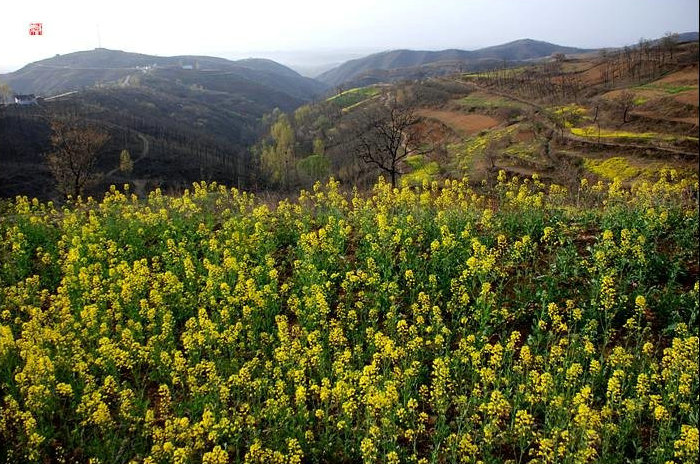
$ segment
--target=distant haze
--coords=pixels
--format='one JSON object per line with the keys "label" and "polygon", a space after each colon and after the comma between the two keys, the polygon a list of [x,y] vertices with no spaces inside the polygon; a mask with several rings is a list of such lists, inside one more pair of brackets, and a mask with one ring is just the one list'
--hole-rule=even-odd
{"label": "distant haze", "polygon": [[[698,31],[698,0],[434,0],[355,0],[351,2],[327,0],[260,0],[252,2],[223,2],[207,0],[186,3],[182,6],[176,2],[123,0],[108,3],[80,0],[56,0],[11,1],[3,5],[0,23],[0,72],[16,69],[30,62],[60,54],[101,47],[159,55],[195,54],[231,57],[284,55],[281,62],[310,71],[364,52],[399,48],[428,49],[458,48],[470,50],[523,38],[530,38],[583,48],[613,47],[636,43],[640,38],[658,38],[669,32]],[[30,36],[28,30],[31,22],[43,22],[43,36]]]}
{"label": "distant haze", "polygon": [[218,56],[234,60],[253,57],[270,59],[287,66],[307,77],[315,77],[322,73],[347,61],[364,57],[370,54],[385,50],[381,48],[332,49],[318,49],[300,50],[263,50],[243,52],[223,52],[218,54]]}

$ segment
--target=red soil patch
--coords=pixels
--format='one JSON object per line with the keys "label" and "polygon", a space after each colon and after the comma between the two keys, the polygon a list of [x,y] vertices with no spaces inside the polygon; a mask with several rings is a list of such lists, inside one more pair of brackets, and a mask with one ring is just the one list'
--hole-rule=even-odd
{"label": "red soil patch", "polygon": [[603,71],[606,67],[602,64],[597,64],[582,72],[581,71],[580,77],[583,82],[590,85],[598,84],[603,82]]}
{"label": "red soil patch", "polygon": [[534,139],[535,135],[533,131],[522,131],[517,133],[515,137],[518,142],[528,142]]}
{"label": "red soil patch", "polygon": [[690,105],[699,106],[699,94],[698,89],[694,89],[696,90],[691,90],[683,92],[674,96],[675,100],[681,103]]}
{"label": "red soil patch", "polygon": [[640,97],[650,101],[666,97],[671,97],[676,101],[682,104],[697,106],[699,106],[699,96],[698,89],[688,90],[675,95],[670,95],[663,90],[651,89],[625,89],[621,90],[614,90],[606,93],[601,96],[603,99],[612,100],[625,91],[631,91],[636,97]]}
{"label": "red soil patch", "polygon": [[658,80],[654,83],[666,84],[683,85],[698,85],[698,66],[694,65],[677,72],[673,73]]}
{"label": "red soil patch", "polygon": [[427,109],[422,109],[416,112],[420,116],[431,119],[437,120],[459,133],[470,135],[477,133],[482,130],[488,129],[498,125],[499,121],[489,116],[477,114],[466,114],[455,111],[451,111]]}
{"label": "red soil patch", "polygon": [[562,64],[562,71],[567,72],[584,72],[592,67],[591,60],[577,60],[573,61],[568,61]]}
{"label": "red soil patch", "polygon": [[681,122],[698,126],[699,122],[699,117],[664,117],[656,113],[645,111],[636,111],[631,114],[640,115],[649,118],[660,120]]}
{"label": "red soil patch", "polygon": [[668,95],[664,91],[660,90],[652,89],[632,89],[621,89],[610,91],[602,95],[601,97],[608,100],[613,100],[625,91],[633,93],[637,97],[641,97],[650,100],[660,98]]}

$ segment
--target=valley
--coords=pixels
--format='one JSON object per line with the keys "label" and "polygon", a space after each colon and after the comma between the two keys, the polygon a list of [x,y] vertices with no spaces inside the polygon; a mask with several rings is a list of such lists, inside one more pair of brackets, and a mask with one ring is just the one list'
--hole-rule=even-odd
{"label": "valley", "polygon": [[[98,24],[96,49],[56,55],[0,76],[0,463],[177,464],[547,464],[622,463],[695,464],[700,457],[699,294],[699,33],[663,33],[672,25],[697,30],[695,1],[677,0],[652,5],[634,0],[571,2],[357,2],[334,9],[331,2],[198,3],[183,9],[146,2],[124,1],[101,16],[61,3],[45,26],[15,20],[29,7],[10,5],[8,23],[24,37],[0,32],[10,46],[0,58],[54,50],[76,30],[75,43],[89,43],[77,26],[100,18],[109,43],[138,44],[148,50],[280,49],[279,56],[306,43],[377,50],[376,44],[434,46],[432,50],[398,48],[347,60],[311,79],[269,59],[227,59],[199,54],[162,56],[103,49]],[[578,48],[525,38],[533,34],[574,41]],[[509,43],[470,50],[443,47],[488,41]],[[628,43],[642,31],[658,38]]]}
{"label": "valley", "polygon": [[[45,198],[56,197],[48,170],[43,165],[43,154],[50,150],[48,122],[61,114],[78,114],[108,131],[111,139],[96,164],[101,175],[93,190],[98,193],[112,184],[137,183],[143,193],[157,187],[176,192],[197,180],[214,180],[249,189],[294,189],[332,176],[348,185],[371,185],[378,172],[354,157],[349,132],[368,110],[393,102],[413,109],[418,119],[414,127],[422,138],[420,154],[398,164],[396,170],[410,182],[467,176],[475,182],[491,178],[500,169],[525,176],[537,172],[559,182],[590,176],[592,181],[599,178],[608,159],[629,164],[628,172],[646,173],[662,167],[674,167],[690,174],[697,160],[698,96],[697,40],[685,33],[673,50],[662,49],[660,42],[612,51],[592,51],[527,40],[472,51],[416,52],[399,50],[352,60],[313,80],[269,60],[248,59],[235,61],[201,56],[158,57],[103,49],[58,56],[32,64],[1,78],[19,92],[34,92],[44,97],[39,105],[0,108],[2,181],[0,195],[9,196],[25,193]],[[294,137],[278,162],[287,165],[284,175],[271,175],[263,155],[266,147],[280,148],[268,132],[283,114]],[[123,173],[118,168],[118,154],[125,149],[136,158],[132,172]],[[373,84],[351,87],[353,83],[364,82],[374,72]],[[419,80],[404,80],[415,76],[409,69],[421,69]]]}

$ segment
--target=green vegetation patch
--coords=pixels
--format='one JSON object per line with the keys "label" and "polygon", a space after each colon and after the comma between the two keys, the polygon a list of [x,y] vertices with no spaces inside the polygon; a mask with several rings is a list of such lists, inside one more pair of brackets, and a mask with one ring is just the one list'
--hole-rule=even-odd
{"label": "green vegetation patch", "polygon": [[503,108],[520,108],[524,105],[516,101],[499,96],[489,95],[477,92],[457,100],[457,103],[464,108],[468,109],[471,108],[484,108],[488,109]]}
{"label": "green vegetation patch", "polygon": [[[462,78],[466,80],[472,79],[485,78],[491,78],[495,75],[493,71],[484,71],[480,72],[471,72],[462,74]],[[522,74],[527,71],[533,68],[530,66],[519,66],[521,67],[516,67],[505,70],[499,70],[498,72],[502,73],[506,73],[510,77]]]}
{"label": "green vegetation patch", "polygon": [[653,90],[657,90],[662,91],[668,94],[675,95],[686,91],[695,90],[699,89],[697,85],[676,85],[669,83],[650,83],[637,87],[638,89]]}
{"label": "green vegetation patch", "polygon": [[318,180],[322,179],[328,175],[330,170],[330,164],[328,158],[322,154],[316,154],[305,157],[297,162],[297,169],[303,174],[314,180]]}
{"label": "green vegetation patch", "polygon": [[514,144],[506,148],[503,152],[504,155],[520,160],[530,164],[540,164],[541,160],[538,154],[540,146],[537,141],[529,141],[527,142],[522,142]]}
{"label": "green vegetation patch", "polygon": [[354,106],[378,95],[382,91],[376,86],[368,86],[366,87],[362,87],[350,89],[327,99],[328,102],[333,102],[337,104],[342,108],[349,109]]}
{"label": "green vegetation patch", "polygon": [[462,172],[469,173],[477,160],[482,159],[486,156],[497,156],[506,146],[510,145],[512,137],[518,129],[516,125],[510,127],[496,130],[484,131],[478,135],[465,140],[464,146],[462,151],[458,153],[457,164]]}
{"label": "green vegetation patch", "polygon": [[584,165],[585,169],[606,180],[613,180],[618,179],[623,182],[644,180],[649,181],[658,177],[659,173],[665,171],[672,172],[680,178],[691,178],[694,174],[692,169],[682,168],[676,168],[660,162],[648,163],[641,165],[636,164],[628,158],[622,157],[613,157],[604,160],[585,158]]}
{"label": "green vegetation patch", "polygon": [[411,167],[412,171],[404,175],[401,181],[403,185],[416,186],[421,186],[432,182],[440,172],[440,165],[434,161],[427,161],[423,155],[415,155],[406,158],[406,163]]}
{"label": "green vegetation patch", "polygon": [[667,142],[680,142],[685,141],[698,142],[698,137],[667,134],[652,132],[640,132],[620,131],[605,129],[599,129],[594,126],[589,126],[580,128],[574,127],[570,128],[571,133],[577,136],[591,138],[611,139],[646,140],[653,140]]}

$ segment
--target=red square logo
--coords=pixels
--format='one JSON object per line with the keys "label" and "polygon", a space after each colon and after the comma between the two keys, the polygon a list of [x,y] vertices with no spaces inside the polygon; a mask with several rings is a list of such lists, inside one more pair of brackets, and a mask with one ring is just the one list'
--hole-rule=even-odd
{"label": "red square logo", "polygon": [[30,23],[29,26],[29,35],[32,36],[39,36],[43,35],[43,28],[42,23]]}

